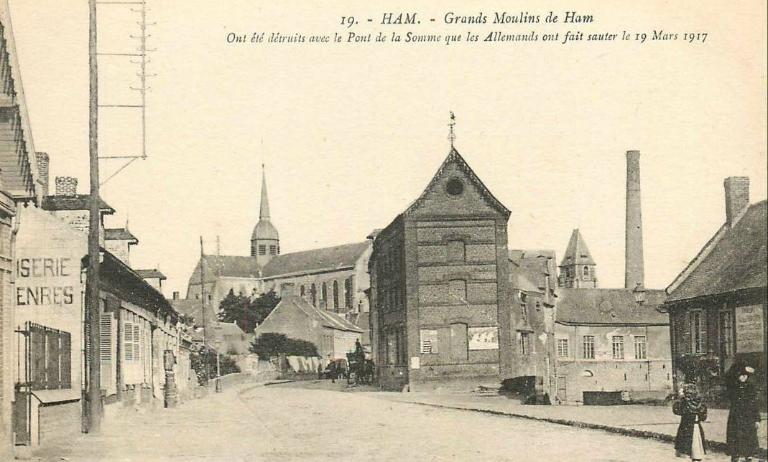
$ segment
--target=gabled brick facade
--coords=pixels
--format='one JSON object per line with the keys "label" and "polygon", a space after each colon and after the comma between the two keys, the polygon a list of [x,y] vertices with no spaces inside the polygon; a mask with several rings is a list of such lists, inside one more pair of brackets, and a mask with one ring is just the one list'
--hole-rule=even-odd
{"label": "gabled brick facade", "polygon": [[452,150],[421,196],[403,213],[375,237],[371,266],[372,281],[371,298],[375,304],[371,309],[372,340],[378,368],[380,385],[396,390],[407,384],[412,387],[444,385],[449,382],[474,384],[488,383],[497,384],[512,367],[509,302],[510,288],[507,243],[507,223],[510,213],[486,188],[456,150]]}

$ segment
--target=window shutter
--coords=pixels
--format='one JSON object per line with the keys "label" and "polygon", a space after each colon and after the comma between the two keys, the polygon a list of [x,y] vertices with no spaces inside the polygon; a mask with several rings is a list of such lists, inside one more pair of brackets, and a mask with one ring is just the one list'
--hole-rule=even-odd
{"label": "window shutter", "polygon": [[112,313],[102,313],[100,319],[100,339],[99,348],[101,361],[112,362],[111,332],[112,322]]}
{"label": "window shutter", "polygon": [[124,324],[124,336],[123,349],[125,358],[125,361],[133,361],[133,323],[126,321]]}
{"label": "window shutter", "polygon": [[71,388],[71,335],[67,332],[62,332],[60,339],[60,348],[59,352],[60,356],[61,372],[61,388]]}
{"label": "window shutter", "polygon": [[141,346],[140,340],[139,325],[135,323],[133,327],[134,355],[134,360],[139,361],[141,356],[140,351],[140,344]]}
{"label": "window shutter", "polygon": [[50,331],[45,332],[46,338],[46,348],[47,352],[46,357],[46,369],[47,389],[56,389],[60,388],[59,354],[59,337],[58,332]]}

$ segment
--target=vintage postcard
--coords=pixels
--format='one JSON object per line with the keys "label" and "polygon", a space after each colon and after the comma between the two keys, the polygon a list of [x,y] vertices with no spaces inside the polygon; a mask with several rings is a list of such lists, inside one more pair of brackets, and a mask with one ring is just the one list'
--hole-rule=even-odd
{"label": "vintage postcard", "polygon": [[759,1],[460,1],[72,0],[0,0],[0,460],[85,461],[468,461],[584,461],[765,460],[768,447],[767,383],[768,291],[766,2]]}

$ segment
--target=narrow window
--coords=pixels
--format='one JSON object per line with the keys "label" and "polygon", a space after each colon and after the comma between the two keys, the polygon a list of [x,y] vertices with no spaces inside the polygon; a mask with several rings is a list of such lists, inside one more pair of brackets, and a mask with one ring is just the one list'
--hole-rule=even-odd
{"label": "narrow window", "polygon": [[300,296],[303,297],[305,296],[305,293],[306,291],[304,284],[300,285]]}
{"label": "narrow window", "polygon": [[345,299],[345,306],[349,309],[353,307],[353,277],[348,277],[350,278],[345,279],[344,283]]}
{"label": "narrow window", "polygon": [[726,309],[719,312],[719,339],[721,360],[723,361],[728,358],[733,354],[733,321],[731,311]]}
{"label": "narrow window", "polygon": [[339,311],[339,288],[338,281],[334,280],[333,283],[333,310],[337,312]]}
{"label": "narrow window", "polygon": [[327,308],[328,293],[327,292],[327,283],[323,281],[321,288],[321,296],[320,298],[321,302],[321,307],[323,308]]}
{"label": "narrow window", "polygon": [[568,339],[557,339],[557,353],[558,357],[563,358],[565,358],[569,357],[569,350]]}
{"label": "narrow window", "polygon": [[583,276],[586,278],[588,278],[590,274],[590,271],[588,266],[584,266],[583,269]]}
{"label": "narrow window", "polygon": [[647,359],[647,340],[646,336],[635,336],[634,339],[635,355],[635,359]]}
{"label": "narrow window", "polygon": [[311,282],[310,291],[311,304],[316,307],[317,305],[317,297],[316,284]]}
{"label": "narrow window", "polygon": [[277,246],[275,245],[270,245],[270,255],[277,255]]}
{"label": "narrow window", "polygon": [[266,255],[266,245],[264,244],[259,244],[258,247],[258,251],[259,255]]}
{"label": "narrow window", "polygon": [[584,335],[583,338],[583,359],[594,359],[595,357],[594,340],[594,336],[590,335]]}
{"label": "narrow window", "polygon": [[623,336],[612,336],[612,347],[613,359],[624,359],[624,340]]}
{"label": "narrow window", "polygon": [[531,353],[530,348],[530,332],[519,332],[519,343],[520,353],[523,355],[528,355]]}
{"label": "narrow window", "polygon": [[701,354],[705,352],[706,338],[706,326],[703,317],[703,312],[700,310],[694,310],[690,312],[690,328],[692,343],[691,341],[692,353]]}

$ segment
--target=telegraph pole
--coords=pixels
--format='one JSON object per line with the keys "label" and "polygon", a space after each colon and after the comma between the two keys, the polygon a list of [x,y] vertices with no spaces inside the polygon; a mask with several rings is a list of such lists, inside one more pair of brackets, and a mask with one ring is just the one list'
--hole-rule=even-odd
{"label": "telegraph pole", "polygon": [[98,85],[96,0],[89,0],[89,153],[90,175],[88,254],[88,264],[86,284],[86,326],[88,333],[89,348],[87,348],[88,374],[86,389],[86,402],[84,419],[86,432],[97,432],[100,428],[102,414],[100,376],[100,325],[99,320],[100,314],[99,297],[100,246],[99,242],[100,222],[99,172],[98,147]]}
{"label": "telegraph pole", "polygon": [[201,294],[201,312],[203,327],[203,349],[205,366],[206,380],[206,384],[210,374],[209,369],[207,338],[207,323],[205,309],[205,297],[204,258],[203,237],[200,235],[200,272]]}

